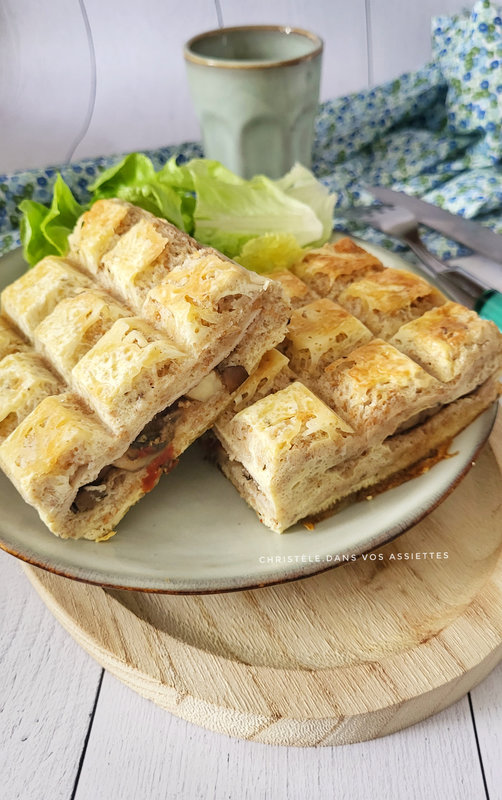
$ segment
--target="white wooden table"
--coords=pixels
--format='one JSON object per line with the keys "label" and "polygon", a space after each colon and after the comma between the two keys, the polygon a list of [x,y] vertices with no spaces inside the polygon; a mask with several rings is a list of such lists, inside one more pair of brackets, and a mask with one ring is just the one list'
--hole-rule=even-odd
{"label": "white wooden table", "polygon": [[[229,739],[178,720],[136,695],[106,673],[60,628],[25,578],[19,562],[0,551],[0,797],[4,800],[193,800],[211,798],[218,800],[306,800],[310,798],[364,800],[498,800],[502,795],[502,664],[482,685],[450,709],[413,728],[381,740],[339,748],[278,748]],[[0,172],[93,155],[147,148],[199,137],[198,126],[190,104],[180,46],[189,36],[219,24],[282,23],[311,28],[325,38],[322,98],[357,90],[419,66],[429,57],[430,15],[461,9],[464,0],[316,0],[193,0],[185,4],[174,0],[50,0],[4,0],[0,5]]]}
{"label": "white wooden table", "polygon": [[103,670],[68,636],[41,602],[14,558],[0,551],[0,795],[3,800],[224,800],[329,800],[478,800],[502,798],[502,665],[469,696],[433,718],[397,734],[371,742],[335,748],[281,748],[235,740],[199,728],[174,717],[129,690]]}

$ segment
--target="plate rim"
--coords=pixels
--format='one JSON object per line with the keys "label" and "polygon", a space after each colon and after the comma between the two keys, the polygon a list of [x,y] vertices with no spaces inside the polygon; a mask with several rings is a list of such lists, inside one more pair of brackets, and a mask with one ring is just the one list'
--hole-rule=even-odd
{"label": "plate rim", "polygon": [[[271,577],[257,583],[243,583],[235,586],[179,589],[158,586],[121,585],[66,572],[47,563],[37,561],[25,554],[9,549],[4,540],[0,528],[0,549],[21,560],[24,564],[42,569],[55,575],[105,589],[120,591],[138,591],[151,594],[184,595],[208,595],[253,590],[303,580],[342,566],[347,562],[342,560],[325,563],[318,567],[285,576]],[[468,460],[450,483],[431,505],[419,510],[403,523],[397,523],[360,547],[350,551],[358,559],[377,548],[388,544],[408,531],[435,511],[454,491],[473,467],[477,458],[487,443],[496,421],[500,403],[496,400],[483,414],[492,413],[487,434],[473,449]],[[330,554],[335,557],[341,554],[337,552]],[[272,531],[270,535],[279,535]]]}

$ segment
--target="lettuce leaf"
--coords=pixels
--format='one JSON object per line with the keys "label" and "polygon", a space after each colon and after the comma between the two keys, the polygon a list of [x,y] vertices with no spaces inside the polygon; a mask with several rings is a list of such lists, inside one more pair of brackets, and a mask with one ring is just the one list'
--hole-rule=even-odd
{"label": "lettuce leaf", "polygon": [[79,217],[88,207],[79,205],[71,191],[58,173],[54,186],[50,208],[29,199],[22,200],[19,207],[23,214],[21,222],[21,238],[24,258],[32,266],[47,255],[66,255],[68,248],[68,236],[73,229]]}
{"label": "lettuce leaf", "polygon": [[276,271],[289,269],[292,265],[301,259],[306,251],[299,246],[295,236],[286,233],[278,234],[268,233],[261,236],[248,240],[245,244],[235,260],[243,266],[258,273],[268,273]]}
{"label": "lettuce leaf", "polygon": [[32,267],[46,255],[55,253],[50,247],[43,234],[41,228],[42,223],[47,215],[49,211],[48,207],[29,199],[25,199],[18,205],[23,215],[20,224],[20,235],[23,251],[24,258]]}
{"label": "lettuce leaf", "polygon": [[117,197],[141,207],[157,216],[165,218],[182,230],[192,233],[193,227],[193,196],[187,206],[185,193],[178,193],[173,186],[159,178],[150,159],[142,153],[132,153],[117,164],[104,171],[89,188],[93,195],[93,201],[102,198]]}
{"label": "lettuce leaf", "polygon": [[326,186],[320,183],[308,169],[297,162],[286,175],[276,181],[277,186],[288,195],[304,203],[312,209],[322,224],[322,237],[316,244],[321,245],[330,238],[333,227],[333,218],[336,196],[330,193]]}
{"label": "lettuce leaf", "polygon": [[220,180],[226,183],[231,183],[239,185],[244,185],[246,181],[233,173],[218,161],[202,158],[196,158],[182,164],[178,164],[173,156],[157,174],[159,180],[184,191],[195,193],[196,189],[195,184],[195,178],[199,181],[210,180]]}
{"label": "lettuce leaf", "polygon": [[[218,162],[205,159],[196,159],[179,166],[172,158],[158,175],[163,178],[194,192],[196,200],[194,209],[195,237],[203,243],[212,245],[231,257],[236,257],[249,240],[262,235],[294,236],[298,247],[325,241],[331,234],[335,198],[329,195],[328,190],[318,182],[309,170],[297,164],[283,179],[275,181],[259,175],[248,181],[236,175]],[[272,252],[269,241],[259,257],[261,264],[265,251]]]}
{"label": "lettuce leaf", "polygon": [[[249,181],[239,177],[218,162],[201,158],[178,164],[173,157],[157,173],[150,158],[140,153],[133,153],[102,173],[90,187],[93,202],[101,198],[117,197],[146,209],[155,215],[165,218],[203,243],[211,245],[232,258],[242,258],[246,266],[262,271],[277,269],[293,258],[292,253],[308,245],[313,246],[323,243],[331,234],[334,199],[306,168],[296,165],[287,175],[276,181],[259,174]],[[20,205],[23,215],[21,231],[25,257],[31,265],[49,253],[63,255],[67,252],[67,237],[85,207],[79,205],[59,175],[54,186],[54,194],[50,208],[30,200],[24,200]],[[247,244],[256,239],[256,244],[245,249]]]}
{"label": "lettuce leaf", "polygon": [[220,250],[230,257],[236,256],[248,240],[267,233],[292,234],[300,246],[305,246],[322,238],[323,226],[313,209],[281,190],[276,183],[264,176],[257,176],[248,181],[236,182],[231,183],[216,177],[208,177],[195,173],[193,177],[196,197],[195,216],[195,238]]}

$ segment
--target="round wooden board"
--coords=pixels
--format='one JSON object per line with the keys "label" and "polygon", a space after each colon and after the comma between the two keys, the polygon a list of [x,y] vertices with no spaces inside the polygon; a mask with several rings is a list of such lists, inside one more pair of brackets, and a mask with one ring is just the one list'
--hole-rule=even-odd
{"label": "round wooden board", "polygon": [[25,570],[44,601],[67,630],[102,665],[137,692],[184,719],[225,734],[278,745],[334,745],[362,741],[391,733],[425,718],[455,702],[491,671],[502,657],[502,425],[500,416],[490,442],[465,480],[428,518],[371,556],[295,583],[227,594],[192,596],[177,596],[106,590],[60,577],[25,565]]}

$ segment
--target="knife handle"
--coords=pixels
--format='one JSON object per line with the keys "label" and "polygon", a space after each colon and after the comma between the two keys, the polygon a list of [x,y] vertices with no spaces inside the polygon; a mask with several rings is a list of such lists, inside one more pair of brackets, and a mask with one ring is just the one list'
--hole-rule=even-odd
{"label": "knife handle", "polygon": [[482,318],[494,321],[502,332],[502,294],[493,290],[488,290],[481,295],[476,302],[474,309]]}

